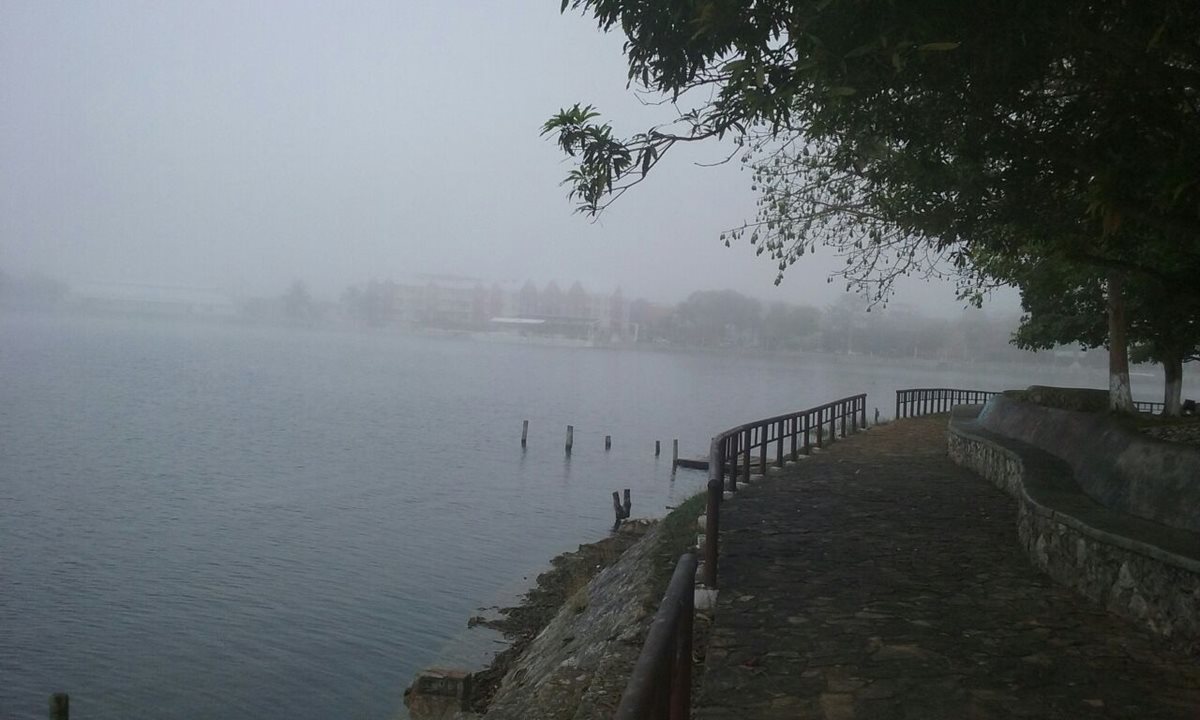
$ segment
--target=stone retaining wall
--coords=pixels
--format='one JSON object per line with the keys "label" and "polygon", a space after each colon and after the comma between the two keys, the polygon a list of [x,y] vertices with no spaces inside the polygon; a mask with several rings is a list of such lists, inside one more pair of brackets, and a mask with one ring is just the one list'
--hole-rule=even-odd
{"label": "stone retaining wall", "polygon": [[1070,472],[1069,467],[1030,448],[1024,452],[971,431],[971,415],[960,410],[951,421],[948,436],[948,454],[955,462],[980,474],[1014,497],[1018,503],[1018,538],[1033,563],[1058,582],[1069,586],[1111,611],[1135,621],[1193,653],[1200,651],[1200,560],[1149,544],[1136,537],[1125,537],[1097,527],[1031,496],[1027,485],[1038,482],[1037,474]]}
{"label": "stone retaining wall", "polygon": [[1175,528],[1200,532],[1200,448],[1162,441],[1136,431],[1105,413],[1079,412],[1046,407],[1001,396],[992,398],[980,411],[977,421],[978,427],[1041,449],[1068,463],[1081,490],[1101,505],[1114,510]]}

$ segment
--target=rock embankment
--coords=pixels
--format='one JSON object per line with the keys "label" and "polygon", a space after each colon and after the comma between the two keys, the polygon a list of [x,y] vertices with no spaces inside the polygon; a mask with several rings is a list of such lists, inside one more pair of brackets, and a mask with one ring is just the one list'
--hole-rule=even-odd
{"label": "rock embankment", "polygon": [[611,716],[637,657],[654,610],[649,595],[654,573],[658,527],[654,527],[620,557],[615,564],[601,571],[562,606],[557,614],[509,668],[483,717],[487,720],[587,720]]}
{"label": "rock embankment", "polygon": [[659,522],[636,521],[624,524],[614,536],[558,556],[518,607],[506,609],[499,620],[472,619],[472,624],[484,624],[504,632],[514,643],[486,669],[470,674],[456,670],[426,670],[405,696],[413,720],[470,720],[479,719],[587,720],[611,716],[642,645],[654,608],[650,598],[655,589],[656,553],[662,552]]}

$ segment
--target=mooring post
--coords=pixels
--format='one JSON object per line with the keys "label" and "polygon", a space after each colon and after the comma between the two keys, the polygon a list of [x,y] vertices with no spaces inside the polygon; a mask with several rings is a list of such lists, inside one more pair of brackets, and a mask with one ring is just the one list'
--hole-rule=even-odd
{"label": "mooring post", "polygon": [[65,693],[55,693],[51,695],[49,703],[49,716],[50,720],[69,720],[69,696]]}
{"label": "mooring post", "polygon": [[624,489],[624,501],[622,505],[621,494],[617,491],[612,491],[613,506],[616,524],[629,517],[631,510],[631,498],[629,489]]}
{"label": "mooring post", "polygon": [[611,449],[611,435],[606,435],[605,438],[605,449],[606,451]]}
{"label": "mooring post", "polygon": [[672,465],[674,466],[678,464],[679,454],[679,439],[673,439],[673,444]]}
{"label": "mooring post", "polygon": [[565,447],[566,453],[570,454],[572,450],[573,444],[573,425],[567,425]]}
{"label": "mooring post", "polygon": [[659,456],[661,452],[660,441],[656,439],[655,444],[655,456],[657,457]]}
{"label": "mooring post", "polygon": [[529,421],[525,419],[523,422],[521,438],[521,447],[525,448],[527,444],[527,437],[528,433]]}

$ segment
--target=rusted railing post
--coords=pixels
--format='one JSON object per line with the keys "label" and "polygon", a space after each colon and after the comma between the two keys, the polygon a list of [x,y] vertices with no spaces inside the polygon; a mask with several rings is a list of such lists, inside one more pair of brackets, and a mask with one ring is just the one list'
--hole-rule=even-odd
{"label": "rusted railing post", "polygon": [[743,456],[742,471],[745,483],[749,483],[751,468],[750,458],[752,438],[752,429],[748,428],[743,431],[744,435],[742,447]]}
{"label": "rusted railing post", "polygon": [[[668,720],[690,720],[690,706],[692,683],[693,633],[694,617],[694,591],[689,583],[679,596],[680,609],[675,631],[675,650],[671,665],[670,690],[670,699],[668,711]],[[684,558],[691,558],[690,563],[681,558],[679,565],[690,565],[691,570],[690,583],[695,574],[695,558],[689,554]]]}
{"label": "rusted railing post", "polygon": [[798,416],[793,415],[789,420],[790,426],[789,437],[790,435],[790,459],[793,463],[798,460]]}
{"label": "rusted railing post", "polygon": [[[705,522],[704,573],[703,581],[706,587],[718,588],[719,529],[720,523],[720,509],[723,493],[723,483],[718,476],[709,479]],[[719,468],[719,472],[723,472],[723,468]],[[710,462],[710,468],[714,466]]]}
{"label": "rusted railing post", "polygon": [[728,489],[732,492],[736,492],[736,484],[737,480],[740,451],[740,433],[733,433],[727,439],[729,450],[728,456],[729,460],[729,485]]}
{"label": "rusted railing post", "polygon": [[[613,716],[614,720],[645,720],[649,718],[665,718],[669,720],[688,720],[690,713],[690,676],[691,670],[690,619],[693,608],[693,585],[697,562],[694,554],[686,553],[679,559],[662,602],[651,623],[646,640],[633,669],[632,674]],[[689,640],[680,637],[686,623],[689,627]],[[686,693],[675,687],[677,682],[686,682]],[[681,655],[686,648],[687,656]],[[684,673],[689,677],[683,681]]]}
{"label": "rusted railing post", "polygon": [[759,426],[758,432],[760,448],[759,459],[760,464],[759,469],[760,474],[765,477],[767,470],[768,442],[768,434],[769,424],[764,424]]}

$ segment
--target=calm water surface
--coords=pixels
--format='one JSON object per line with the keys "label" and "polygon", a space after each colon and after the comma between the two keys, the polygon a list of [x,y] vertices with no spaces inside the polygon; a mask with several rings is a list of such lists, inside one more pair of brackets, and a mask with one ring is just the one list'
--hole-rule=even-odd
{"label": "calm water surface", "polygon": [[[610,492],[631,487],[635,516],[653,516],[702,487],[702,473],[670,473],[670,439],[679,437],[685,455],[702,455],[712,434],[730,425],[862,392],[887,415],[897,387],[956,386],[996,389],[1045,382],[1104,385],[1103,374],[1031,376],[1032,369],[915,368],[876,359],[773,358],[538,347],[452,339],[0,314],[0,718],[42,718],[51,691],[71,692],[73,716],[90,720],[125,718],[271,718],[306,719],[403,717],[402,691],[417,669],[440,658],[479,607],[507,601],[555,554],[604,535],[612,523]],[[575,452],[568,459],[562,450],[566,424],[575,425]],[[518,447],[522,419],[530,420],[529,449]],[[1157,399],[1151,379],[1145,377],[1140,399]],[[663,440],[664,457],[653,457],[653,440]],[[603,452],[603,435],[613,435],[613,451]]]}

